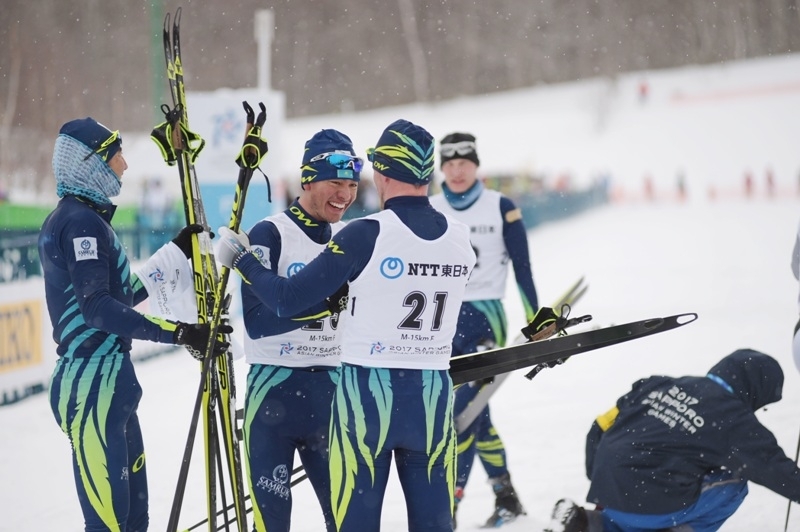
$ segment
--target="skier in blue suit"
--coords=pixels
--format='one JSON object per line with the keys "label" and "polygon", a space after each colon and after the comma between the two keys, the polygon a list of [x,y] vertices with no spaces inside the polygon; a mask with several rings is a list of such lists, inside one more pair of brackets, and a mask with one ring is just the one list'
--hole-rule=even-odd
{"label": "skier in blue suit", "polygon": [[[70,441],[76,485],[87,531],[142,532],[148,528],[148,497],[144,448],[136,409],[142,394],[130,357],[132,338],[186,346],[196,357],[204,352],[209,338],[209,324],[192,324],[162,319],[137,312],[132,308],[148,296],[144,286],[131,272],[126,253],[110,223],[116,207],[109,200],[119,193],[127,163],[123,157],[119,132],[110,130],[90,117],[70,121],[63,125],[55,144],[53,166],[60,202],[43,223],[38,244],[45,285],[46,300],[58,357],[49,388],[51,407],[57,422]],[[191,233],[199,231],[198,227],[187,227],[169,245],[178,245],[187,257],[191,250]],[[225,351],[226,342],[218,342],[217,351]],[[232,331],[226,324],[220,332]]]}
{"label": "skier in blue suit", "polygon": [[[477,256],[477,263],[468,283],[466,296],[459,315],[458,331],[454,339],[453,356],[506,346],[507,322],[503,302],[509,263],[513,266],[516,283],[522,300],[527,323],[532,321],[538,309],[538,298],[532,275],[527,234],[520,209],[507,197],[496,191],[485,188],[477,176],[479,161],[475,138],[472,134],[456,132],[445,136],[440,143],[440,165],[445,177],[441,193],[431,197],[431,204],[437,209],[469,226],[471,242]],[[511,480],[504,444],[492,421],[488,404],[472,423],[458,434],[458,474],[456,484],[454,516],[463,497],[476,453],[489,478],[495,493],[495,509],[485,526],[497,527],[525,513]],[[455,392],[454,416],[458,417],[470,404],[487,382],[480,381],[461,386]]]}

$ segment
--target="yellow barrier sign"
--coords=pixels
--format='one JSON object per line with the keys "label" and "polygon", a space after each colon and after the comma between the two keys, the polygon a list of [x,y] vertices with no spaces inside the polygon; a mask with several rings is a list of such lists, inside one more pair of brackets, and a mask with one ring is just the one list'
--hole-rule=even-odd
{"label": "yellow barrier sign", "polygon": [[42,362],[42,318],[41,301],[35,300],[13,302],[15,303],[0,305],[0,374],[38,365]]}

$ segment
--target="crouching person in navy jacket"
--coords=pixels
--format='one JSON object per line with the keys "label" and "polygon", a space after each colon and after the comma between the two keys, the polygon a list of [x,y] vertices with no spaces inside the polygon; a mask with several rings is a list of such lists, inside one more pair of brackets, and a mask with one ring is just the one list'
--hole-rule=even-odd
{"label": "crouching person in navy jacket", "polygon": [[549,531],[612,531],[619,532],[648,531],[697,532],[717,531],[740,506],[748,492],[748,480],[757,483],[795,502],[800,502],[800,469],[781,449],[772,433],[760,423],[755,414],[758,409],[781,399],[784,376],[778,361],[767,355],[750,349],[740,349],[722,359],[705,376],[673,378],[657,375],[639,380],[628,393],[620,398],[614,408],[597,418],[587,435],[586,468],[591,484],[587,499],[598,506],[595,510],[587,510],[566,499],[557,501]]}

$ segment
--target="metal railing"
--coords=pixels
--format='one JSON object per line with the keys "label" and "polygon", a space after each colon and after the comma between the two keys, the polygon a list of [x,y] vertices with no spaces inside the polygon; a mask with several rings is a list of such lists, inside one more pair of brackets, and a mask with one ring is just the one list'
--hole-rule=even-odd
{"label": "metal railing", "polygon": [[[0,230],[0,284],[9,282],[22,280],[42,275],[38,252],[38,230]],[[162,245],[168,242],[182,227],[167,227],[157,230],[152,230],[147,228],[133,227],[129,228],[116,229],[116,233],[128,255],[129,260],[136,261],[148,258]]]}

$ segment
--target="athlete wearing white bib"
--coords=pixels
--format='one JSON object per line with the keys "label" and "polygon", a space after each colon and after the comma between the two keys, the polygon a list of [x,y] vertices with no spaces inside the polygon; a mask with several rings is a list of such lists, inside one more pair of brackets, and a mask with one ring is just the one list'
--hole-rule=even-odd
{"label": "athlete wearing white bib", "polygon": [[452,381],[447,368],[458,312],[475,259],[466,227],[431,207],[426,194],[433,170],[434,142],[427,130],[401,119],[385,129],[370,157],[376,187],[385,213],[354,220],[334,236],[323,253],[290,278],[282,278],[264,267],[241,236],[220,228],[221,241],[230,251],[224,263],[234,268],[248,284],[264,295],[263,302],[281,316],[292,316],[335,292],[342,283],[348,283],[351,297],[342,317],[342,363],[331,409],[330,438],[330,469],[332,510],[338,532],[380,531],[381,505],[393,460],[406,500],[410,531],[451,532],[456,449],[453,425]]}
{"label": "athlete wearing white bib", "polygon": [[503,238],[503,215],[500,208],[501,194],[497,191],[485,189],[469,209],[460,211],[453,208],[442,193],[430,197],[432,207],[470,226],[470,239],[477,258],[476,267],[469,281],[465,301],[502,299],[505,295],[509,256]]}
{"label": "athlete wearing white bib", "polygon": [[468,227],[449,218],[447,231],[434,241],[418,238],[392,211],[386,210],[364,218],[379,221],[380,230],[371,258],[358,277],[350,283],[348,311],[341,316],[343,331],[343,362],[370,367],[448,370],[460,305],[453,303],[464,298],[464,281],[468,278],[474,253],[462,244],[469,241]]}
{"label": "athlete wearing white bib", "polygon": [[[442,138],[440,149],[442,171],[446,175],[442,193],[431,197],[431,204],[443,212],[469,225],[471,242],[478,259],[460,312],[453,356],[505,346],[507,338],[507,320],[502,300],[505,294],[509,262],[513,267],[516,282],[528,323],[532,320],[538,308],[538,299],[532,276],[527,236],[521,212],[510,199],[495,191],[486,189],[477,177],[478,159],[474,135],[465,133],[454,133]],[[498,526],[524,513],[510,480],[504,444],[492,422],[488,404],[470,425],[458,434],[458,474],[456,486],[456,503],[462,499],[476,453],[480,459],[493,486],[496,496],[495,512],[486,522],[487,527]],[[464,411],[485,383],[477,382],[457,388],[454,408],[456,417]]]}
{"label": "athlete wearing white bib", "polygon": [[[250,320],[245,321],[248,332],[245,339],[246,362],[253,364],[271,364],[287,367],[331,366],[338,367],[341,350],[338,337],[337,316],[330,316],[312,322],[298,329],[291,330],[279,335],[270,335],[253,338],[249,333],[251,329],[257,334],[255,325],[248,327]],[[308,236],[295,221],[302,211],[299,205],[293,205],[286,211],[266,218],[278,232],[281,242],[291,243],[277,258],[277,274],[283,277],[289,277],[301,269],[323,251],[326,243],[318,243],[312,240]],[[270,249],[264,246],[252,245],[253,252],[259,257],[268,269],[271,265]],[[346,224],[340,222],[330,224],[332,236]]]}
{"label": "athlete wearing white bib", "polygon": [[[328,454],[328,433],[330,421],[330,407],[338,378],[340,346],[337,328],[338,314],[331,315],[326,305],[298,309],[299,314],[281,318],[268,306],[270,294],[255,284],[242,283],[243,313],[247,333],[245,341],[246,359],[250,364],[247,380],[243,427],[249,488],[255,502],[253,506],[254,531],[289,530],[292,505],[291,474],[297,452],[318,498],[327,532],[336,532],[331,505]],[[303,189],[299,198],[284,211],[266,218],[254,226],[249,233],[252,252],[260,267],[282,278],[289,278],[297,274],[321,252],[334,234],[345,225],[339,220],[355,199],[361,164],[348,137],[336,130],[321,130],[306,143],[301,178]]]}

